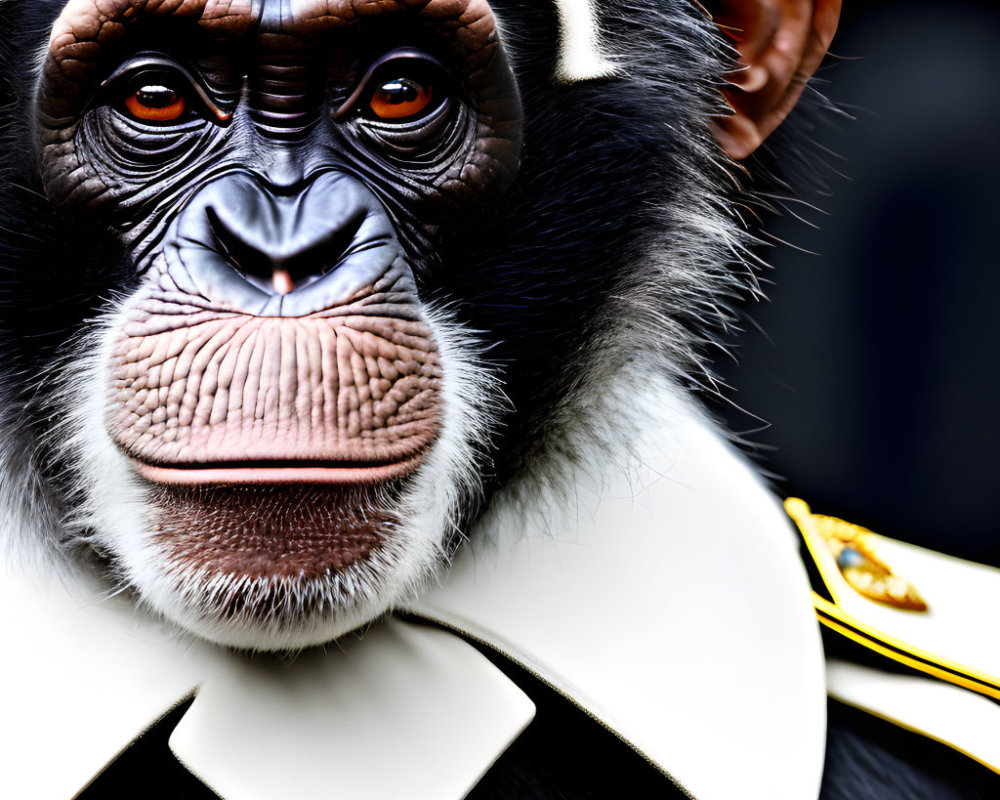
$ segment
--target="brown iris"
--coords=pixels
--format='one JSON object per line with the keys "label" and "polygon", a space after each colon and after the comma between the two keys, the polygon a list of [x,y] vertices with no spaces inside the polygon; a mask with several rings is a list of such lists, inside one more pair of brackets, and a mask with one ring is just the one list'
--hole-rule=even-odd
{"label": "brown iris", "polygon": [[430,107],[434,99],[434,88],[410,78],[398,78],[383,82],[373,93],[369,102],[370,108],[376,118],[383,120],[402,120],[418,116]]}
{"label": "brown iris", "polygon": [[137,119],[150,122],[171,122],[180,119],[188,108],[183,96],[175,90],[163,85],[151,84],[143,86],[125,98],[125,105],[129,112]]}

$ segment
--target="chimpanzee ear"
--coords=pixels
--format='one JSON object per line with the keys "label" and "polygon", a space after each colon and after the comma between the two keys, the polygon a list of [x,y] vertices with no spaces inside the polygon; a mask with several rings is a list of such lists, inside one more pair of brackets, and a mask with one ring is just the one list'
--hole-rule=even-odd
{"label": "chimpanzee ear", "polygon": [[717,0],[715,19],[734,40],[743,69],[728,76],[731,86],[724,94],[734,110],[734,115],[713,121],[713,133],[727,154],[736,160],[750,156],[792,110],[808,80],[822,61],[837,28],[842,0]]}

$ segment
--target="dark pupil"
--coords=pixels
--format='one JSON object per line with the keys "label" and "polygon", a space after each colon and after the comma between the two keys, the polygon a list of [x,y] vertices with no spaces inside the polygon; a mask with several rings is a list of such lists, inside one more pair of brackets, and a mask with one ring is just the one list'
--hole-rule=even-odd
{"label": "dark pupil", "polygon": [[136,96],[137,101],[142,105],[149,108],[158,109],[165,108],[171,105],[177,101],[178,96],[176,92],[168,87],[157,85],[152,85],[143,87],[137,91]]}
{"label": "dark pupil", "polygon": [[381,88],[387,102],[393,105],[397,105],[414,102],[418,100],[420,91],[419,85],[412,81],[404,78],[385,82]]}

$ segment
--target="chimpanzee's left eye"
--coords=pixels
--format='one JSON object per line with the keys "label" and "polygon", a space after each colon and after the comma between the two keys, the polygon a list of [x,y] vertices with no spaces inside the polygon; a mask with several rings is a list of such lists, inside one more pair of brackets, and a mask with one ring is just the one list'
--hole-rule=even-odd
{"label": "chimpanzee's left eye", "polygon": [[431,116],[447,102],[453,93],[453,84],[447,70],[436,59],[421,51],[401,47],[385,55],[373,64],[350,97],[337,112],[338,116],[352,112],[367,121],[391,125],[417,122]]}
{"label": "chimpanzee's left eye", "polygon": [[436,108],[435,99],[436,92],[433,84],[427,85],[413,78],[399,77],[382,82],[372,93],[368,103],[368,110],[376,119],[384,121],[409,121],[419,117]]}

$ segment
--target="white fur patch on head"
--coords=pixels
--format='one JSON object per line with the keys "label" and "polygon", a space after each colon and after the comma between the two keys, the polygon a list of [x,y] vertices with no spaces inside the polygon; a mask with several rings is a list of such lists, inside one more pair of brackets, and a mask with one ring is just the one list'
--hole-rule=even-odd
{"label": "white fur patch on head", "polygon": [[600,31],[594,6],[594,0],[555,0],[560,24],[560,59],[556,77],[562,82],[569,83],[611,77],[619,72],[619,68],[601,52]]}

